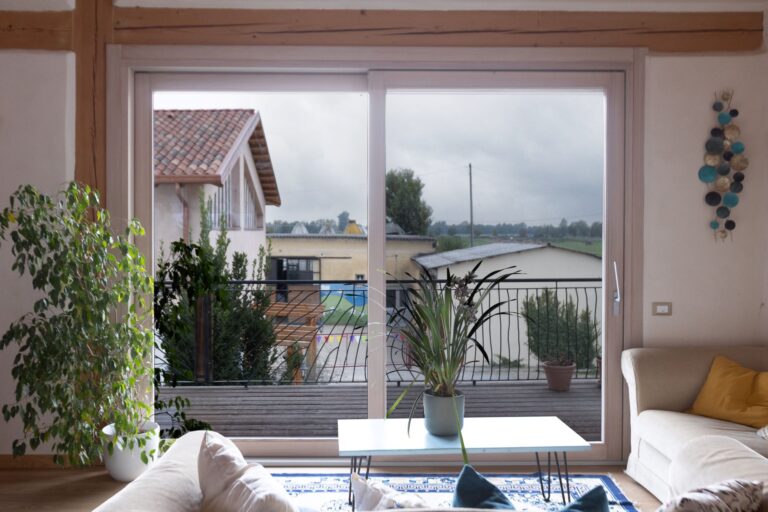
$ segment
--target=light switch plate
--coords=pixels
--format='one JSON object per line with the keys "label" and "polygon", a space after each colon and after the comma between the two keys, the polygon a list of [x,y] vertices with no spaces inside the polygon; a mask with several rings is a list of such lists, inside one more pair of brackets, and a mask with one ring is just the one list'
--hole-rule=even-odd
{"label": "light switch plate", "polygon": [[672,302],[652,302],[652,316],[672,316]]}

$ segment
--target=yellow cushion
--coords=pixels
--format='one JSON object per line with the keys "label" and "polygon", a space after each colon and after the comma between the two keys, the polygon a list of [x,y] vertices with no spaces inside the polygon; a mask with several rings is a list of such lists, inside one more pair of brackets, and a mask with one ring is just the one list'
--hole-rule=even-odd
{"label": "yellow cushion", "polygon": [[713,362],[706,380],[689,412],[699,415],[746,425],[758,428],[768,425],[768,372],[760,372],[746,368],[722,356],[717,356]]}

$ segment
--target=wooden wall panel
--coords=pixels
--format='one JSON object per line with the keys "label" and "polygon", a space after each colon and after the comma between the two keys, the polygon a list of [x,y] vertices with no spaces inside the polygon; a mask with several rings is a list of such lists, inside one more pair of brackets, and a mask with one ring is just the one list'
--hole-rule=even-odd
{"label": "wooden wall panel", "polygon": [[398,46],[539,47],[644,47],[658,51],[743,51],[759,49],[762,43],[763,17],[762,12],[702,13],[512,11],[379,11],[325,10],[233,10],[117,8],[115,16],[115,42],[124,44],[287,45]]}
{"label": "wooden wall panel", "polygon": [[34,12],[0,11],[0,49],[36,49],[59,50],[72,50],[72,14],[66,11],[58,12]]}
{"label": "wooden wall panel", "polygon": [[72,45],[76,53],[76,90],[75,179],[102,191],[102,199],[106,192],[106,44],[112,41],[112,19],[113,9],[111,1],[97,0],[77,0],[73,18],[73,36]]}

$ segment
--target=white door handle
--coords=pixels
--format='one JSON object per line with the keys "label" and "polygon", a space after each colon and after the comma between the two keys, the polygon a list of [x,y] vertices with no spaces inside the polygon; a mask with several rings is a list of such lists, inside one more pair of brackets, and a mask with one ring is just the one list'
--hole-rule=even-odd
{"label": "white door handle", "polygon": [[621,289],[619,276],[617,263],[614,259],[613,264],[613,269],[615,288],[613,294],[613,316],[620,316],[621,298]]}

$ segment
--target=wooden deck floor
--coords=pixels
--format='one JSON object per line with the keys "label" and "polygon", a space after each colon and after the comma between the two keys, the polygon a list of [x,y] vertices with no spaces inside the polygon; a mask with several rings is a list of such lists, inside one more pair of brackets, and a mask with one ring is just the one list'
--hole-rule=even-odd
{"label": "wooden deck floor", "polygon": [[[165,399],[178,395],[186,397],[192,402],[187,411],[189,416],[210,423],[216,431],[228,436],[310,436],[333,437],[337,435],[336,419],[345,418],[364,418],[367,414],[366,384],[330,384],[324,385],[268,386],[223,386],[163,388],[160,396]],[[601,438],[601,390],[596,380],[574,380],[571,391],[563,393],[548,390],[545,381],[531,381],[496,383],[479,382],[474,386],[467,384],[461,387],[466,396],[466,416],[558,416],[586,439],[594,442]],[[394,417],[406,417],[417,392],[412,391],[395,412]],[[389,403],[393,402],[403,389],[390,384],[387,394]]]}

